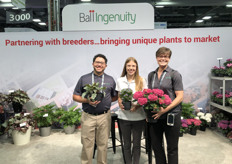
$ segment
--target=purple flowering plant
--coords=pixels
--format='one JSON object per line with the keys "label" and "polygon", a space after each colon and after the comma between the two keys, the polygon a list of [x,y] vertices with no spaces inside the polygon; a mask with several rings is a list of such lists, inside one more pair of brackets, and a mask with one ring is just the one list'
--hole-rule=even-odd
{"label": "purple flowering plant", "polygon": [[223,134],[226,135],[232,130],[232,120],[230,121],[226,120],[222,120],[218,123],[218,127]]}
{"label": "purple flowering plant", "polygon": [[187,119],[182,119],[181,122],[180,133],[184,133],[187,132],[187,131],[189,128],[187,121]]}

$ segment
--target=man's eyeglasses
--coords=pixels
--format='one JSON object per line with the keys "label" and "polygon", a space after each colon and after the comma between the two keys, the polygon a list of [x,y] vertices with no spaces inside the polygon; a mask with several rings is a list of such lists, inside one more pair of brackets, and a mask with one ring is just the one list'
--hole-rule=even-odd
{"label": "man's eyeglasses", "polygon": [[104,62],[96,61],[93,63],[103,65],[106,63]]}
{"label": "man's eyeglasses", "polygon": [[168,56],[164,55],[166,56],[158,56],[158,58],[165,58],[166,59],[170,57]]}

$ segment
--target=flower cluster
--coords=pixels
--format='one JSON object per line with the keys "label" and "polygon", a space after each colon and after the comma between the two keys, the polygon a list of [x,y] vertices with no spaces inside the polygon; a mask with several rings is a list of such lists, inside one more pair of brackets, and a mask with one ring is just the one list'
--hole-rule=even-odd
{"label": "flower cluster", "polygon": [[201,124],[202,123],[201,120],[193,118],[194,119],[187,119],[187,124],[189,128],[192,128],[199,127]]}
{"label": "flower cluster", "polygon": [[229,133],[232,129],[232,119],[231,121],[225,120],[221,120],[218,124],[218,128],[220,129],[223,134],[227,135],[227,133]]}
{"label": "flower cluster", "polygon": [[226,67],[219,67],[215,66],[211,69],[211,73],[215,76],[219,76],[223,77],[224,76],[228,76],[232,77],[232,59],[227,59],[225,63],[224,61],[223,65]]}
{"label": "flower cluster", "polygon": [[[211,99],[212,101],[221,105],[223,104],[223,94],[218,93],[220,92],[214,91],[212,94]],[[225,92],[225,105],[228,106],[229,104],[229,100],[232,96],[232,92],[226,91]]]}
{"label": "flower cluster", "polygon": [[189,127],[188,126],[187,119],[181,119],[181,126],[180,131],[181,133],[185,133],[188,129]]}
{"label": "flower cluster", "polygon": [[132,100],[133,94],[133,90],[129,88],[125,88],[127,89],[122,89],[120,92],[119,97],[123,100],[121,101],[127,102]]}
{"label": "flower cluster", "polygon": [[209,113],[198,112],[197,115],[201,121],[202,122],[201,126],[205,126],[209,123],[211,122],[212,115]]}
{"label": "flower cluster", "polygon": [[225,66],[228,68],[232,68],[232,63],[230,63]]}
{"label": "flower cluster", "polygon": [[168,95],[164,94],[163,90],[159,89],[144,89],[143,91],[139,91],[134,93],[133,97],[138,103],[139,105],[143,105],[145,109],[158,111],[160,107],[166,108],[170,103],[171,105],[172,100],[171,99]]}

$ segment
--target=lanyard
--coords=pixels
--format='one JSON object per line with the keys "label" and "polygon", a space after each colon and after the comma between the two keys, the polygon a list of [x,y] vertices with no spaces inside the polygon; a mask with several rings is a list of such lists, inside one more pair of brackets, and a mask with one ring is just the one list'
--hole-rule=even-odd
{"label": "lanyard", "polygon": [[[102,89],[104,82],[104,73],[102,76],[102,80],[101,87]],[[94,73],[92,73],[92,85],[94,82]],[[101,91],[102,93],[102,90]]]}
{"label": "lanyard", "polygon": [[[166,71],[162,73],[161,78],[159,85],[158,89],[159,88],[160,90],[160,87],[165,76],[166,75]],[[155,81],[156,77],[156,73],[154,73],[154,77],[152,83],[152,88],[154,88]]]}

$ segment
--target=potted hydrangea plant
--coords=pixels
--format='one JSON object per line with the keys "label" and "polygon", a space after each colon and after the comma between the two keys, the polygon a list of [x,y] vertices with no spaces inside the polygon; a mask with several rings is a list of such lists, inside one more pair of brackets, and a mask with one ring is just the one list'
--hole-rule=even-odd
{"label": "potted hydrangea plant", "polygon": [[131,108],[131,102],[133,97],[133,93],[132,89],[128,88],[124,88],[126,89],[122,89],[119,94],[120,99],[121,97],[122,103],[123,105],[125,110],[130,110]]}
{"label": "potted hydrangea plant", "polygon": [[186,133],[188,129],[188,127],[187,120],[185,119],[181,119],[181,123],[180,132],[180,137],[182,137],[184,133]]}
{"label": "potted hydrangea plant", "polygon": [[137,91],[133,96],[133,98],[137,101],[139,105],[143,106],[145,113],[146,111],[147,117],[148,122],[158,122],[151,116],[154,115],[154,112],[158,112],[159,111],[161,107],[166,108],[170,103],[171,105],[172,100],[171,99],[168,95],[164,94],[163,90],[159,89],[145,89],[142,91]]}
{"label": "potted hydrangea plant", "polygon": [[231,121],[225,120],[221,120],[220,122],[219,120],[218,127],[219,129],[224,136],[228,136],[227,135],[232,129],[232,119]]}
{"label": "potted hydrangea plant", "polygon": [[187,123],[189,127],[189,131],[190,129],[189,133],[192,135],[196,135],[198,127],[201,125],[201,121],[198,119],[193,118],[191,119],[187,119]]}
{"label": "potted hydrangea plant", "polygon": [[206,128],[211,121],[212,115],[209,113],[198,112],[197,115],[201,121],[201,124],[199,129],[202,131],[205,131],[206,129]]}

